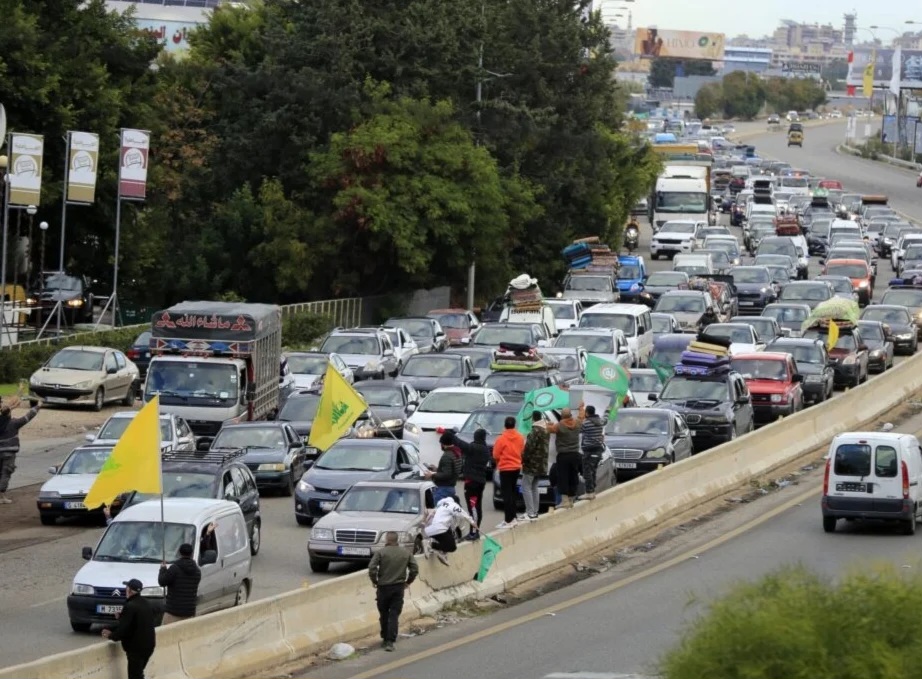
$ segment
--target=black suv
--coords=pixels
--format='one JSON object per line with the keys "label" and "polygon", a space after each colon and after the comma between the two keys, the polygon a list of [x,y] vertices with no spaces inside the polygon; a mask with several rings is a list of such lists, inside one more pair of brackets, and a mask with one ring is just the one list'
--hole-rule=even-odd
{"label": "black suv", "polygon": [[[255,478],[243,461],[246,450],[213,450],[192,452],[168,451],[162,454],[162,481],[164,497],[221,499],[237,503],[241,508],[247,525],[251,554],[256,555],[260,549],[261,539],[261,523],[260,500]],[[135,492],[123,497],[121,508],[159,497]]]}
{"label": "black suv", "polygon": [[94,297],[90,290],[89,281],[83,276],[74,275],[63,272],[44,272],[41,279],[34,282],[26,301],[28,306],[36,309],[31,318],[31,323],[41,326],[48,318],[59,301],[62,305],[62,325],[93,322]]}
{"label": "black suv", "polygon": [[705,375],[675,375],[667,381],[658,396],[651,395],[651,400],[655,400],[658,407],[672,410],[681,414],[690,428],[695,453],[726,442],[752,431],[754,427],[754,417],[750,394],[743,378],[739,373],[729,371]]}

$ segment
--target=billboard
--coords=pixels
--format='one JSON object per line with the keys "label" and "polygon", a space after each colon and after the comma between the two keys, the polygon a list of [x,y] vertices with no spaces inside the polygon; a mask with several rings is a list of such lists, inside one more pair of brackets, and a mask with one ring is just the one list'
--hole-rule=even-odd
{"label": "billboard", "polygon": [[150,132],[142,130],[130,129],[122,129],[120,152],[119,185],[119,196],[124,199],[144,200],[146,196],[146,188],[150,143]]}
{"label": "billboard", "polygon": [[722,61],[724,57],[725,35],[721,33],[704,33],[692,31],[678,31],[653,28],[638,28],[635,34],[634,53],[643,58],[668,57],[716,61]]}
{"label": "billboard", "polygon": [[66,199],[68,203],[77,203],[86,204],[94,201],[96,183],[98,170],[99,138],[97,134],[75,131],[69,131],[69,154],[66,178],[67,182],[67,192]]}
{"label": "billboard", "polygon": [[10,154],[8,170],[9,174],[9,205],[18,206],[40,205],[40,201],[43,159],[43,135],[16,133],[10,133]]}
{"label": "billboard", "polygon": [[787,73],[820,74],[821,72],[821,65],[817,63],[791,62],[784,62],[782,65],[782,72]]}
{"label": "billboard", "polygon": [[188,34],[201,24],[183,21],[170,21],[158,19],[146,19],[136,18],[135,22],[139,29],[152,35],[163,47],[165,51],[176,53],[184,52],[189,49]]}
{"label": "billboard", "polygon": [[[871,64],[872,54],[875,58],[872,65],[874,88],[889,88],[893,71],[893,63],[894,49],[888,49],[854,48],[852,61],[849,66],[846,84],[858,88],[863,87],[865,69]],[[901,62],[900,85],[901,89],[922,89],[922,50],[913,50],[901,49]]]}

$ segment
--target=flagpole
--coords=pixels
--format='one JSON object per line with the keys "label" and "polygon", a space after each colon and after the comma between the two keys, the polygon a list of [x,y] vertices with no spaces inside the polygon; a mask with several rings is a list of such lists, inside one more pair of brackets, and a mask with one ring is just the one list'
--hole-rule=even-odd
{"label": "flagpole", "polygon": [[162,465],[162,441],[160,425],[159,395],[154,397],[157,401],[157,411],[156,415],[157,429],[158,472],[160,479],[160,507],[162,550],[162,562],[166,562],[165,517],[164,489]]}
{"label": "flagpole", "polygon": [[[376,421],[383,422],[383,421],[378,419],[371,407],[366,403],[366,409],[373,421],[378,420]],[[395,434],[388,428],[387,432],[393,439],[397,441],[402,441],[397,438]]]}

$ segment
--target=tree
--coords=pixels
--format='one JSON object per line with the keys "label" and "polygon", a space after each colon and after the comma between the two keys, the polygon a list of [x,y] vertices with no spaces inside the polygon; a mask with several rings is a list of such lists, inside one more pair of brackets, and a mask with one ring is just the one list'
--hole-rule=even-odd
{"label": "tree", "polygon": [[918,613],[922,604],[922,577],[879,565],[833,579],[800,567],[782,569],[755,582],[739,585],[711,606],[707,613],[689,624],[681,641],[659,662],[663,679],[698,679],[711,676],[726,679],[854,679],[910,679],[919,676],[918,658],[922,650],[922,640],[916,632]]}
{"label": "tree", "polygon": [[742,71],[735,71],[724,77],[722,81],[723,103],[724,115],[728,118],[738,118],[746,120],[750,120],[758,114],[765,102],[765,90],[762,82],[756,74]]}
{"label": "tree", "polygon": [[782,112],[791,110],[802,111],[815,108],[826,102],[826,93],[820,81],[810,78],[771,78],[765,83],[767,103],[777,112]]}
{"label": "tree", "polygon": [[724,105],[722,84],[717,82],[704,84],[695,95],[695,111],[697,116],[701,119],[709,118],[723,111]]}
{"label": "tree", "polygon": [[653,59],[650,68],[649,81],[651,86],[655,88],[673,88],[674,80],[678,72],[688,76],[696,75],[707,76],[715,76],[716,72],[712,62],[704,60],[688,60],[671,57],[658,57]]}

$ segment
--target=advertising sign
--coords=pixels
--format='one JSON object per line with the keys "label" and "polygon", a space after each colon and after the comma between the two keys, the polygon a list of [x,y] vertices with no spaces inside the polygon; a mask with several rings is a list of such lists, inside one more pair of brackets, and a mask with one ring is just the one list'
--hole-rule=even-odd
{"label": "advertising sign", "polygon": [[[867,66],[872,66],[868,70],[873,73],[873,88],[890,88],[893,73],[894,49],[854,48],[852,61],[849,65],[849,69],[846,82],[848,86],[862,87],[864,83],[864,76]],[[903,89],[922,89],[922,50],[914,50],[902,49],[900,55],[901,69],[899,85]]]}
{"label": "advertising sign", "polygon": [[168,21],[156,19],[144,19],[136,18],[135,22],[139,29],[152,35],[163,47],[165,51],[173,53],[180,53],[189,49],[188,34],[200,25],[196,23],[176,21]]}
{"label": "advertising sign", "polygon": [[678,31],[653,28],[638,28],[635,33],[634,52],[642,58],[671,57],[686,59],[694,59],[716,61],[722,61],[724,57],[725,35],[720,33],[705,33],[690,31]]}
{"label": "advertising sign", "polygon": [[10,143],[10,155],[8,171],[10,176],[9,197],[9,205],[14,206],[40,205],[41,181],[43,162],[43,135],[12,133]]}
{"label": "advertising sign", "polygon": [[914,154],[918,154],[922,153],[922,122],[916,121],[914,129]]}
{"label": "advertising sign", "polygon": [[119,180],[119,192],[121,197],[127,199],[144,200],[146,196],[146,186],[150,140],[150,132],[136,129],[122,129],[121,136]]}
{"label": "advertising sign", "polygon": [[898,139],[897,116],[893,115],[884,115],[882,122],[882,135],[881,140],[883,143],[890,144],[896,143]]}
{"label": "advertising sign", "polygon": [[99,138],[97,134],[82,132],[72,131],[68,133],[70,138],[67,180],[67,202],[87,204],[94,202],[99,151]]}
{"label": "advertising sign", "polygon": [[784,62],[782,65],[782,71],[785,73],[800,73],[821,74],[821,68],[820,64],[814,63],[792,62]]}

